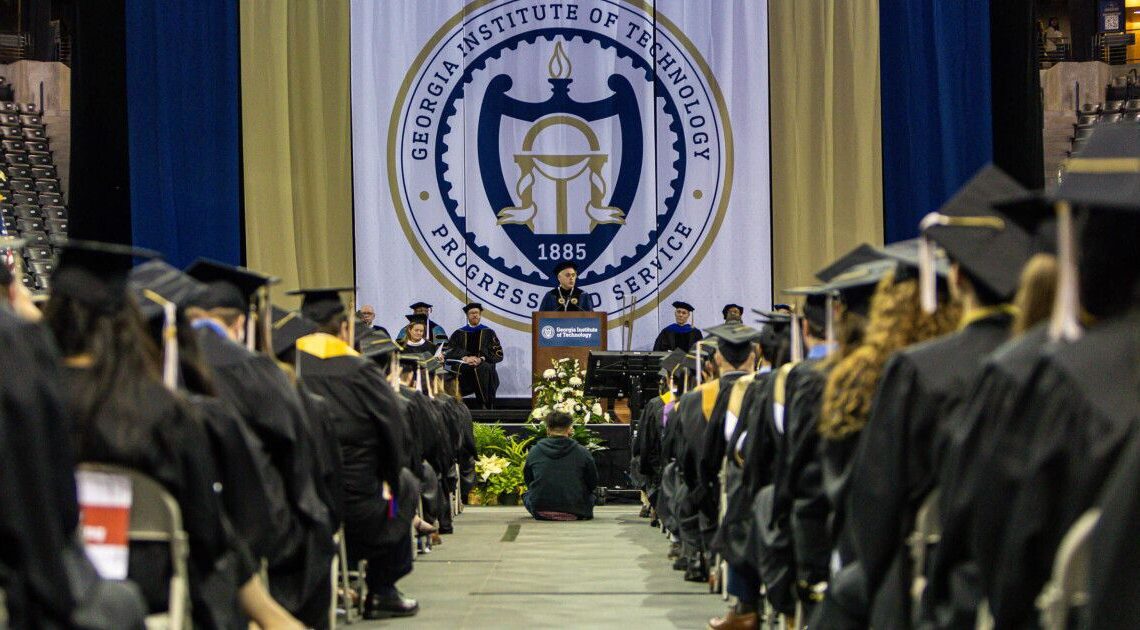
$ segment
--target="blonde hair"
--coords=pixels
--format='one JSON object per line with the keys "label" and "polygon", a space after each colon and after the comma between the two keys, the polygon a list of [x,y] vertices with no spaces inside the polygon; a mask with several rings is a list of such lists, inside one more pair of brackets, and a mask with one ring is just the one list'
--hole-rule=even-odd
{"label": "blonde hair", "polygon": [[869,317],[861,344],[839,361],[829,374],[824,392],[819,430],[823,438],[837,440],[862,430],[868,420],[875,391],[883,368],[891,354],[905,347],[946,333],[955,329],[961,310],[955,303],[942,303],[933,315],[924,314],[920,306],[917,279],[910,278],[896,282],[893,271],[881,280],[872,299]]}
{"label": "blonde hair", "polygon": [[1011,328],[1011,336],[1018,336],[1051,316],[1055,295],[1058,269],[1056,257],[1052,254],[1040,253],[1030,258],[1025,265],[1020,276],[1019,287],[1013,301],[1017,310]]}

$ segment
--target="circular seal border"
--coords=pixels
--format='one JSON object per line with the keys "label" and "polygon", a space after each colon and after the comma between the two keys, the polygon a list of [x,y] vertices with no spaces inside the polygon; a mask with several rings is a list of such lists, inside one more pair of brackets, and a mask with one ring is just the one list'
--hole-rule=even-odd
{"label": "circular seal border", "polygon": [[[657,291],[656,298],[646,305],[634,309],[633,316],[635,320],[654,310],[686,280],[703,260],[719,233],[731,195],[734,176],[734,146],[731,122],[719,84],[703,56],[685,34],[673,22],[642,0],[604,0],[613,4],[627,4],[640,10],[671,33],[690,55],[692,60],[704,74],[721,116],[725,145],[725,158],[724,191],[707,235],[686,267],[668,284]],[[444,288],[461,302],[468,300],[468,295],[443,276],[414,234],[408,221],[408,211],[401,197],[396,169],[396,140],[403,103],[413,80],[419,74],[408,72],[405,76],[397,92],[389,122],[387,156],[389,190],[401,228],[420,261]],[[438,28],[409,66],[418,69],[447,33],[475,10],[502,0],[476,0],[465,6]],[[530,331],[530,326],[488,311],[484,316],[492,321],[522,332]],[[617,317],[607,325],[611,330],[620,326],[623,318]]]}

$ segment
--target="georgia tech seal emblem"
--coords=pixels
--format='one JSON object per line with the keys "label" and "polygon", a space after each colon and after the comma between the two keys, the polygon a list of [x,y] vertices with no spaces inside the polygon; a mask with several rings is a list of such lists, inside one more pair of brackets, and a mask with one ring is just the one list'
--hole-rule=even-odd
{"label": "georgia tech seal emblem", "polygon": [[560,261],[573,260],[579,269],[578,287],[593,294],[600,310],[616,313],[633,298],[640,315],[657,307],[698,265],[718,231],[728,203],[732,177],[732,136],[723,98],[707,64],[685,35],[663,15],[639,0],[581,0],[574,2],[541,2],[537,0],[477,0],[443,24],[412,63],[394,103],[388,137],[389,187],[400,225],[426,268],[460,300],[481,300],[491,318],[524,330],[544,293],[556,284],[551,269]]}

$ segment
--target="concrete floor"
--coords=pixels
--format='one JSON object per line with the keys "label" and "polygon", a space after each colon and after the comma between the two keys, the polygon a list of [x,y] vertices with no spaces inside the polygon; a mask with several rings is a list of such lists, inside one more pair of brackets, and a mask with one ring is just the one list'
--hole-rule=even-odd
{"label": "concrete floor", "polygon": [[435,628],[651,628],[704,628],[708,618],[721,614],[725,606],[719,596],[710,595],[706,585],[684,582],[665,557],[668,547],[666,537],[637,515],[637,505],[597,507],[593,522],[539,522],[529,518],[521,507],[470,507],[455,520],[455,534],[443,537],[445,543],[417,560],[414,572],[398,584],[405,594],[418,599],[422,608],[415,618],[357,623],[354,628],[426,627]]}

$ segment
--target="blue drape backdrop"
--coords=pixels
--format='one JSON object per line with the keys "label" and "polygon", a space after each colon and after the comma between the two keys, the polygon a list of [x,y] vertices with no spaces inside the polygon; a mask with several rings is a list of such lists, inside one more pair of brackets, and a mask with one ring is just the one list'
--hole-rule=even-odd
{"label": "blue drape backdrop", "polygon": [[200,255],[239,265],[242,260],[239,82],[239,40],[237,0],[126,0],[127,87],[132,238],[135,245],[161,250],[171,263],[181,267]]}
{"label": "blue drape backdrop", "polygon": [[925,214],[938,208],[977,170],[992,159],[989,0],[880,0],[880,47],[884,216],[884,235],[887,243],[916,236],[918,223]]}

